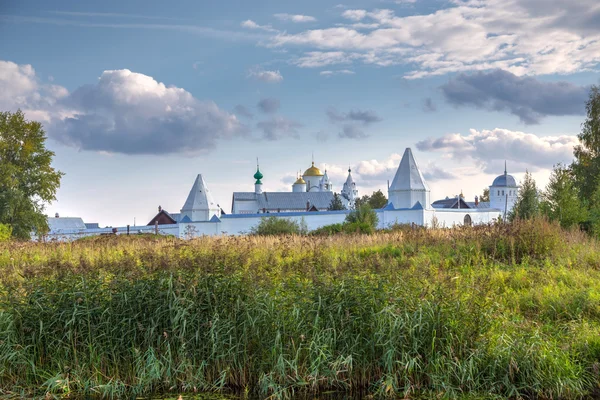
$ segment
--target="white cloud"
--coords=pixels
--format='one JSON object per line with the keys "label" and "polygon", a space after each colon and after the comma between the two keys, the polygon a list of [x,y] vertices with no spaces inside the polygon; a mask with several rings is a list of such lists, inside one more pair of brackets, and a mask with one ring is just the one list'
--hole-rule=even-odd
{"label": "white cloud", "polygon": [[257,69],[249,71],[248,77],[250,77],[263,82],[272,83],[279,83],[283,81],[283,77],[279,70],[273,71],[267,70]]}
{"label": "white cloud", "polygon": [[478,131],[472,128],[467,136],[458,133],[445,135],[439,138],[429,138],[415,144],[420,151],[427,151],[442,152],[458,160],[468,157],[490,172],[498,171],[498,166],[505,160],[511,161],[520,168],[527,167],[531,170],[542,169],[548,169],[558,162],[569,163],[573,160],[573,149],[578,143],[577,137],[572,135],[550,136],[538,136],[533,134],[497,128],[492,130],[484,130]]}
{"label": "white cloud", "polygon": [[[357,61],[384,66],[403,64],[416,66],[405,75],[411,79],[456,72],[504,69],[518,76],[560,73],[564,74],[593,69],[600,61],[600,31],[597,24],[600,19],[600,4],[595,0],[583,0],[575,4],[567,0],[549,0],[549,7],[542,0],[455,0],[448,7],[428,14],[399,17],[391,10],[344,10],[341,17],[357,22],[378,25],[374,30],[364,33],[351,26],[328,27],[295,33],[282,32],[270,38],[270,46],[276,47],[299,46],[306,47],[309,51],[295,63],[301,67],[309,67],[349,63]],[[325,54],[336,55],[324,59]]]}
{"label": "white cloud", "polygon": [[269,25],[260,25],[255,22],[249,19],[244,21],[239,25],[242,27],[249,29],[261,30],[269,32],[277,32],[277,30],[271,27],[273,26]]}
{"label": "white cloud", "polygon": [[297,23],[315,22],[316,18],[311,16],[294,14],[280,13],[276,14],[273,16],[280,20],[285,21],[291,21]]}
{"label": "white cloud", "polygon": [[367,12],[366,10],[358,9],[350,9],[352,10],[347,10],[342,13],[342,17],[349,19],[353,21],[359,21],[363,19],[367,16]]}
{"label": "white cloud", "polygon": [[329,77],[329,76],[338,75],[351,75],[355,72],[347,69],[342,69],[344,70],[325,70],[320,72],[319,75]]}
{"label": "white cloud", "polygon": [[0,61],[0,106],[4,109],[13,110],[20,107],[25,113],[27,118],[43,121],[49,137],[68,146],[100,152],[134,154],[161,154],[178,153],[192,155],[206,152],[215,147],[218,141],[245,134],[246,129],[234,115],[222,110],[212,101],[200,101],[182,88],[168,87],[149,76],[125,70],[104,71],[96,83],[82,86],[70,93],[64,87],[40,83],[31,65],[18,65],[14,63]]}
{"label": "white cloud", "polygon": [[48,84],[41,82],[32,66],[27,64],[19,65],[13,62],[0,60],[0,110],[6,110],[15,111],[19,108],[26,113],[28,118],[37,120],[43,122],[49,122],[52,112],[56,111],[56,103],[69,94],[67,89],[61,86],[53,84]]}

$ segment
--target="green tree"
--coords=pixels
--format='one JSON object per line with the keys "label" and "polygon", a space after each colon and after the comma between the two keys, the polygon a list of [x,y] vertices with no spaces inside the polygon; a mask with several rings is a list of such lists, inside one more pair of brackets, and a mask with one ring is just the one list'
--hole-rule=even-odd
{"label": "green tree", "polygon": [[580,144],[574,148],[574,153],[575,159],[571,167],[579,190],[580,198],[583,200],[590,199],[596,191],[599,183],[600,173],[600,86],[592,86],[589,99],[586,103],[586,109],[587,115],[586,119],[582,125],[582,129],[578,137]]}
{"label": "green tree", "polygon": [[539,215],[539,199],[538,192],[535,181],[530,173],[526,170],[524,181],[521,187],[515,204],[512,211],[509,216],[509,220],[520,219],[530,219],[538,215]]}
{"label": "green tree", "polygon": [[587,219],[587,211],[580,200],[578,188],[574,185],[572,170],[561,164],[555,165],[548,184],[541,197],[540,208],[542,214],[547,216],[551,220],[559,222],[562,227],[567,228],[578,225]]}
{"label": "green tree", "polygon": [[377,190],[370,195],[364,195],[361,197],[356,199],[355,202],[354,208],[357,209],[364,205],[369,205],[373,209],[379,209],[385,207],[387,204],[387,199],[385,195],[381,190]]}
{"label": "green tree", "polygon": [[376,190],[378,191],[373,192],[368,201],[369,206],[373,209],[380,209],[386,206],[387,204],[387,199],[383,192],[380,190]]}
{"label": "green tree", "polygon": [[251,228],[251,233],[257,235],[276,235],[307,234],[307,229],[304,220],[300,223],[294,220],[275,216],[261,218],[260,222],[256,226]]}
{"label": "green tree", "polygon": [[14,113],[8,112],[0,112],[0,172],[0,223],[10,225],[13,237],[24,239],[30,238],[31,232],[43,233],[47,231],[47,218],[43,213],[46,203],[55,200],[56,193],[63,173],[54,169],[51,164],[54,153],[45,147],[46,135],[40,123],[26,120],[23,114],[20,110]]}
{"label": "green tree", "polygon": [[479,197],[479,201],[482,202],[489,202],[490,200],[490,190],[489,188],[485,188],[483,191],[483,194]]}
{"label": "green tree", "polygon": [[351,223],[365,224],[375,229],[379,222],[377,214],[368,204],[364,204],[349,213],[346,217],[345,222],[353,224]]}
{"label": "green tree", "polygon": [[332,211],[337,210],[346,210],[346,208],[343,203],[339,194],[335,193],[334,192],[334,197],[330,203],[328,207],[328,210]]}
{"label": "green tree", "polygon": [[585,225],[589,233],[596,237],[600,237],[600,184],[596,189],[592,195],[589,200],[588,219]]}

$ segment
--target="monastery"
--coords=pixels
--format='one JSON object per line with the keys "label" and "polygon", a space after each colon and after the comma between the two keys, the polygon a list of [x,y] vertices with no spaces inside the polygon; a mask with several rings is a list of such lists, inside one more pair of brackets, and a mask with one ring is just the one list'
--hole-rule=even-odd
{"label": "monastery", "polygon": [[[341,200],[348,210],[328,211],[329,206],[334,197],[333,185],[327,174],[315,166],[314,162],[295,182],[289,192],[263,192],[262,187],[263,176],[258,165],[254,177],[254,192],[233,192],[231,213],[225,213],[214,199],[202,174],[198,174],[184,204],[179,213],[170,213],[159,206],[158,214],[146,225],[111,228],[99,228],[97,224],[85,224],[81,218],[48,218],[50,231],[45,240],[72,240],[80,237],[110,233],[123,234],[156,232],[186,238],[208,235],[237,235],[246,234],[266,216],[275,216],[303,222],[310,231],[326,225],[343,222],[358,197],[358,189],[349,167],[347,177],[340,192]],[[418,167],[411,150],[407,147],[392,181],[388,186],[388,203],[384,208],[376,210],[379,220],[379,229],[398,223],[446,227],[489,223],[499,218],[505,218],[515,204],[519,189],[514,178],[505,171],[495,179],[490,187],[490,202],[481,202],[476,196],[474,202],[467,202],[460,196],[430,202],[430,189]]]}

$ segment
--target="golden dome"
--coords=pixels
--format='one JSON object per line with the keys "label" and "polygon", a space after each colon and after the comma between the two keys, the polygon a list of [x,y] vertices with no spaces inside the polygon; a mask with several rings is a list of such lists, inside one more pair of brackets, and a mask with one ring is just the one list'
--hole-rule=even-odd
{"label": "golden dome", "polygon": [[307,183],[303,180],[302,176],[301,178],[300,176],[294,184],[305,184]]}
{"label": "golden dome", "polygon": [[323,176],[323,174],[318,168],[314,166],[314,160],[312,163],[312,166],[304,172],[303,176]]}

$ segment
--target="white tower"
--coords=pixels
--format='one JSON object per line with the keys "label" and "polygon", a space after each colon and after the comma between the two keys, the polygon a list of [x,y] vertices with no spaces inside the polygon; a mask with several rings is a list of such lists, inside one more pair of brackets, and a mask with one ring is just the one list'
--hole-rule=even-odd
{"label": "white tower", "polygon": [[327,170],[325,170],[323,176],[320,181],[319,186],[319,190],[322,192],[331,192],[332,190],[332,184],[327,174]]}
{"label": "white tower", "polygon": [[215,215],[220,218],[220,209],[214,201],[210,192],[201,174],[198,174],[196,179],[184,205],[181,210],[181,218],[187,217],[192,221],[208,221]]}
{"label": "white tower", "polygon": [[505,169],[504,174],[497,177],[495,179],[490,187],[490,208],[496,209],[502,211],[502,218],[505,219],[512,210],[517,200],[519,188],[513,176],[507,174],[506,163],[505,161]]}
{"label": "white tower", "polygon": [[392,183],[388,190],[388,204],[392,204],[395,209],[400,209],[413,208],[419,202],[423,208],[430,208],[430,190],[423,177],[417,165],[410,148],[406,148]]}
{"label": "white tower", "polygon": [[340,194],[346,208],[350,209],[354,208],[355,201],[358,196],[358,190],[356,189],[356,185],[352,177],[351,173],[351,169],[349,167],[348,172],[348,176],[344,184]]}

